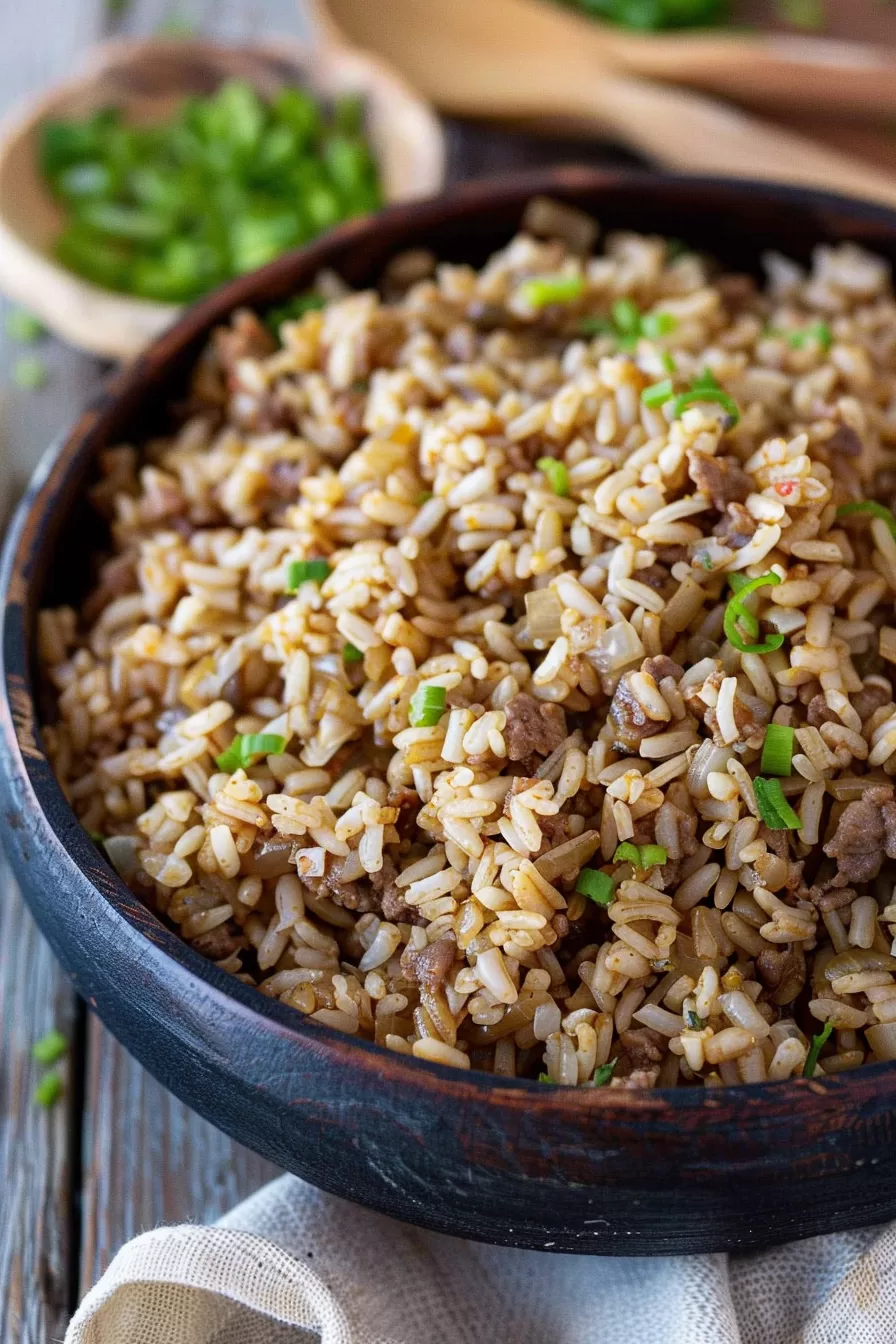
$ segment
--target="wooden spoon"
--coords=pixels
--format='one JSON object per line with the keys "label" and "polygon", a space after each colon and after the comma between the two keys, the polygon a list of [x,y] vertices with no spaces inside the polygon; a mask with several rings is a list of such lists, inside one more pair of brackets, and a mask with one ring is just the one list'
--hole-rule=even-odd
{"label": "wooden spoon", "polygon": [[439,44],[449,32],[474,32],[491,54],[516,52],[525,37],[540,54],[545,67],[550,63],[561,72],[572,56],[626,74],[697,88],[766,110],[793,108],[834,116],[845,110],[859,118],[879,120],[896,114],[896,51],[866,43],[789,34],[754,34],[708,30],[659,34],[634,33],[580,15],[546,0],[407,0],[318,0],[315,7],[323,14],[327,6],[345,34],[360,45],[380,51],[406,49],[410,39],[407,23],[430,44]]}
{"label": "wooden spoon", "polygon": [[342,32],[353,42],[382,54],[442,110],[461,115],[524,118],[568,116],[585,119],[664,166],[685,170],[805,184],[896,204],[896,176],[885,174],[800,136],[701,95],[613,72],[600,39],[588,42],[589,28],[549,5],[530,0],[382,0],[374,6],[362,0],[314,0],[318,18],[332,41]]}
{"label": "wooden spoon", "polygon": [[224,48],[202,40],[156,39],[113,42],[95,49],[84,71],[0,125],[0,287],[62,337],[90,352],[114,358],[130,358],[176,318],[179,307],[106,291],[62,267],[52,257],[52,246],[63,220],[38,171],[39,126],[49,117],[82,117],[103,106],[118,106],[134,123],[158,121],[170,115],[187,93],[211,93],[226,77],[247,77],[267,97],[285,84],[299,82],[326,96],[358,91],[365,96],[368,132],[380,163],[386,197],[392,202],[432,193],[442,186],[445,158],[443,133],[431,110],[375,58],[327,43],[312,50],[286,38],[251,48]]}

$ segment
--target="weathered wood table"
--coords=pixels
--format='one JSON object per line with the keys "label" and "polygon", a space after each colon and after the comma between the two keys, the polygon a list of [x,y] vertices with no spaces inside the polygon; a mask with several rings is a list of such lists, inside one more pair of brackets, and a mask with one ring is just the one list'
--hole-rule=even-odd
{"label": "weathered wood table", "polygon": [[[6,868],[0,869],[0,1340],[5,1344],[44,1344],[61,1339],[72,1310],[126,1239],[161,1222],[211,1221],[278,1173],[270,1164],[228,1139],[166,1092],[79,1003],[33,923]],[[109,15],[122,7],[111,0],[5,0],[0,7],[0,114],[30,93],[68,74],[88,44],[116,32],[149,33],[174,12],[196,21],[202,31],[234,42],[267,32],[303,32],[295,0],[195,0],[191,8],[156,0],[133,0],[118,19]],[[0,521],[41,455],[103,377],[103,365],[53,340],[38,347],[51,376],[39,394],[12,388],[9,373],[22,351],[2,331],[3,304],[0,299],[0,461]],[[611,153],[449,124],[450,172],[454,180],[520,165],[582,157],[607,160]],[[30,1056],[33,1043],[51,1026],[59,1027],[73,1044],[60,1069],[66,1084],[63,1100],[47,1112],[31,1099],[39,1073]]]}

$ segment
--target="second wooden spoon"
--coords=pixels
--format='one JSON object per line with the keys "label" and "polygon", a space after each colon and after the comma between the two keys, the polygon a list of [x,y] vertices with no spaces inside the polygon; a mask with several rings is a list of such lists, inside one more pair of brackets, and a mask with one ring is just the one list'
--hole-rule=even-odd
{"label": "second wooden spoon", "polygon": [[616,73],[606,64],[600,49],[581,39],[583,26],[535,0],[420,0],[325,0],[316,0],[316,9],[331,36],[341,31],[349,41],[385,56],[442,110],[459,115],[526,118],[569,116],[585,119],[662,165],[681,170],[799,183],[896,204],[896,178],[705,96]]}

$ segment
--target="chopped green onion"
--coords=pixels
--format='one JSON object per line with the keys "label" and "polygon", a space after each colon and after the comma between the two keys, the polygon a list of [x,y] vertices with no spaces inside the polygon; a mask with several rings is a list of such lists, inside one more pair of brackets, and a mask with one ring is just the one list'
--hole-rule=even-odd
{"label": "chopped green onion", "polygon": [[607,874],[595,869],[586,867],[581,870],[576,881],[575,890],[598,904],[605,906],[612,904],[614,897],[614,885],[611,877]]}
{"label": "chopped green onion", "polygon": [[58,1100],[62,1093],[62,1083],[59,1075],[54,1072],[44,1076],[37,1085],[34,1091],[33,1098],[35,1103],[45,1108],[51,1108]]}
{"label": "chopped green onion", "polygon": [[830,349],[833,342],[833,333],[827,323],[820,321],[812,324],[804,329],[783,333],[786,340],[792,349],[798,350],[804,348],[808,341],[813,340],[826,352]]}
{"label": "chopped green onion", "polygon": [[735,572],[728,575],[728,582],[731,589],[735,594],[740,593],[751,581],[747,575]]}
{"label": "chopped green onion", "polygon": [[413,728],[428,727],[437,725],[445,711],[447,693],[445,687],[434,685],[419,686],[410,699],[409,721]]}
{"label": "chopped green onion", "polygon": [[705,1029],[706,1025],[706,1021],[693,1010],[688,1010],[686,1014],[688,1029],[697,1031]]}
{"label": "chopped green onion", "polygon": [[667,861],[667,851],[663,846],[655,844],[646,844],[639,847],[640,859],[640,867],[643,872],[655,866],[663,866]]}
{"label": "chopped green onion", "polygon": [[641,392],[641,400],[644,405],[650,408],[659,408],[674,396],[674,388],[671,378],[647,387]]}
{"label": "chopped green onion", "polygon": [[673,404],[673,418],[678,418],[688,406],[695,403],[706,402],[718,404],[724,409],[734,425],[740,421],[740,410],[733,398],[721,388],[711,371],[705,370],[689,389],[677,395]]}
{"label": "chopped green onion", "polygon": [[[723,627],[726,638],[735,649],[742,653],[766,654],[780,648],[784,642],[784,635],[776,632],[768,635],[764,642],[748,643],[742,636],[738,627],[743,627],[755,642],[759,634],[759,624],[757,618],[742,606],[744,601],[754,590],[766,585],[777,586],[782,581],[778,575],[770,571],[765,574],[739,584],[735,593],[726,606],[723,619]],[[728,577],[734,587],[735,575]]]}
{"label": "chopped green onion", "polygon": [[247,769],[262,756],[283,754],[286,744],[286,738],[277,734],[260,734],[236,735],[227,750],[215,759],[220,770],[232,773],[238,769]]}
{"label": "chopped green onion", "polygon": [[12,378],[15,385],[24,390],[38,390],[45,386],[48,380],[48,373],[47,368],[43,361],[34,356],[23,356],[15,361],[12,368]]}
{"label": "chopped green onion", "polygon": [[794,728],[770,722],[767,728],[762,750],[760,766],[763,774],[782,777],[791,776],[794,735]]}
{"label": "chopped green onion", "polygon": [[609,319],[601,317],[583,317],[579,324],[579,333],[584,336],[607,335],[612,335],[615,331],[613,324]]}
{"label": "chopped green onion", "polygon": [[629,298],[621,298],[613,303],[611,311],[613,322],[618,332],[625,336],[636,337],[640,334],[642,320],[640,311],[635,303]]}
{"label": "chopped green onion", "polygon": [[810,1078],[814,1077],[821,1049],[833,1032],[833,1023],[829,1020],[817,1035],[813,1036],[803,1069],[803,1077]]}
{"label": "chopped green onion", "polygon": [[32,1056],[35,1060],[44,1065],[49,1065],[58,1061],[66,1052],[68,1044],[65,1036],[55,1028],[52,1028],[32,1046]]}
{"label": "chopped green onion", "polygon": [[640,851],[637,846],[630,842],[623,842],[618,845],[613,856],[613,862],[630,862],[636,867],[640,867],[641,859]]}
{"label": "chopped green onion", "polygon": [[896,517],[890,509],[876,501],[859,501],[845,504],[837,508],[837,518],[866,515],[882,519],[887,525],[892,535],[896,536]]}
{"label": "chopped green onion", "polygon": [[800,819],[787,802],[778,779],[758,776],[753,781],[757,806],[764,824],[771,830],[799,830],[802,825]]}
{"label": "chopped green onion", "polygon": [[551,457],[542,457],[537,460],[535,465],[548,479],[551,489],[555,495],[565,497],[569,496],[569,478],[567,468],[563,462]]}
{"label": "chopped green onion", "polygon": [[655,340],[672,333],[677,328],[677,320],[672,314],[665,312],[646,314],[641,321],[641,332],[648,339]]}
{"label": "chopped green onion", "polygon": [[580,275],[557,274],[539,277],[533,277],[523,282],[517,291],[520,298],[531,308],[540,309],[552,304],[573,302],[582,296],[585,286],[584,278]]}
{"label": "chopped green onion", "polygon": [[7,314],[5,320],[5,329],[8,336],[13,340],[23,344],[32,344],[46,334],[46,329],[37,317],[22,308],[13,308]]}
{"label": "chopped green onion", "polygon": [[287,593],[295,593],[303,583],[310,581],[319,584],[324,582],[331,572],[331,567],[325,559],[313,559],[311,560],[290,562],[287,567],[285,589]]}
{"label": "chopped green onion", "polygon": [[664,370],[671,375],[677,372],[677,366],[674,357],[667,351],[663,351],[660,357]]}
{"label": "chopped green onion", "polygon": [[418,507],[427,502],[434,497],[433,491],[425,490],[419,493],[416,500]]}
{"label": "chopped green onion", "polygon": [[541,1072],[538,1076],[537,1082],[544,1084],[552,1084],[553,1080],[550,1078],[549,1074],[545,1072]]}
{"label": "chopped green onion", "polygon": [[598,1067],[595,1071],[593,1078],[595,1086],[603,1086],[608,1084],[612,1077],[618,1061],[617,1057]]}
{"label": "chopped green onion", "polygon": [[342,655],[344,663],[355,663],[363,661],[364,653],[351,643],[347,643],[343,646]]}

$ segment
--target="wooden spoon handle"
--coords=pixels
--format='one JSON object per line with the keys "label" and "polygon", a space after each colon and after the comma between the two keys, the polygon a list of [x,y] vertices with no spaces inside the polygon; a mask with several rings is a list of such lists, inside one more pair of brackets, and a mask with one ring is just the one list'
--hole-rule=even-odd
{"label": "wooden spoon handle", "polygon": [[798,36],[754,36],[704,33],[657,36],[637,35],[602,25],[576,20],[595,52],[621,72],[705,90],[753,107],[825,112],[827,116],[841,108],[864,120],[883,120],[896,114],[896,52],[864,43]]}
{"label": "wooden spoon handle", "polygon": [[674,169],[803,184],[896,205],[896,177],[815,143],[807,138],[704,97],[640,80],[598,74],[588,95],[579,99],[603,125],[611,127],[629,144],[661,164]]}

